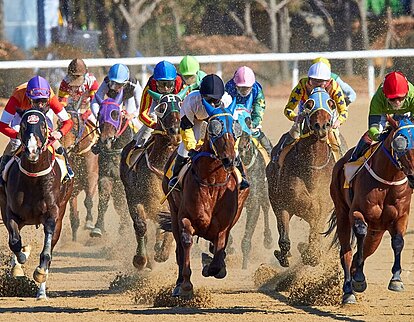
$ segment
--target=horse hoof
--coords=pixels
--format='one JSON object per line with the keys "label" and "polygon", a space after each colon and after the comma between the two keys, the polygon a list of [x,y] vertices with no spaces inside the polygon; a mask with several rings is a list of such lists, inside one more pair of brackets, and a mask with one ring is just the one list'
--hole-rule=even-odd
{"label": "horse hoof", "polygon": [[26,257],[29,257],[31,250],[31,246],[29,245],[24,246],[22,248],[22,252],[26,254]]}
{"label": "horse hoof", "polygon": [[356,292],[361,293],[365,291],[367,287],[367,285],[366,280],[358,281],[357,281],[353,279],[352,282],[352,289]]}
{"label": "horse hoof", "polygon": [[211,263],[213,259],[210,255],[206,253],[202,253],[201,255],[202,265],[203,267],[207,266]]}
{"label": "horse hoof", "polygon": [[342,300],[342,304],[354,304],[356,303],[356,299],[355,295],[351,293],[352,294],[344,294]]}
{"label": "horse hoof", "polygon": [[25,253],[24,252],[20,252],[16,254],[16,258],[19,264],[23,264],[27,261],[27,257]]}
{"label": "horse hoof", "polygon": [[133,266],[136,268],[141,271],[142,270],[147,266],[147,260],[146,256],[136,255],[134,255],[133,260]]}
{"label": "horse hoof", "polygon": [[226,268],[225,266],[221,268],[219,272],[220,273],[218,273],[215,275],[213,276],[217,279],[221,279],[225,278],[227,274]]}
{"label": "horse hoof", "polygon": [[204,265],[206,266],[203,266],[202,272],[202,276],[207,277],[209,277],[208,270],[209,272],[209,265]]}
{"label": "horse hoof", "polygon": [[93,230],[95,227],[92,221],[88,220],[87,220],[84,227],[85,230]]}
{"label": "horse hoof", "polygon": [[48,275],[44,269],[40,267],[37,267],[34,272],[33,275],[34,280],[39,283],[43,283],[46,282]]}
{"label": "horse hoof", "polygon": [[270,229],[269,232],[265,232],[265,236],[263,246],[264,244],[265,249],[271,249],[273,244],[273,240],[271,236]]}
{"label": "horse hoof", "polygon": [[155,255],[154,258],[155,261],[159,263],[162,263],[167,261],[169,257],[170,256],[168,256],[164,254],[158,254],[160,255]]}
{"label": "horse hoof", "polygon": [[25,275],[23,270],[20,265],[17,265],[13,266],[13,267],[11,271],[13,277],[24,277]]}
{"label": "horse hoof", "polygon": [[180,284],[179,284],[175,286],[172,292],[171,296],[174,297],[179,297],[180,295]]}
{"label": "horse hoof", "polygon": [[400,280],[390,280],[388,287],[388,290],[399,292],[404,291],[404,285],[402,281]]}
{"label": "horse hoof", "polygon": [[38,300],[47,300],[47,296],[45,291],[40,289],[39,290],[36,296],[37,301]]}
{"label": "horse hoof", "polygon": [[96,228],[96,227],[92,229],[90,233],[90,237],[102,237],[102,232],[100,228]]}
{"label": "horse hoof", "polygon": [[281,251],[279,250],[275,250],[274,253],[274,255],[279,262],[282,267],[289,267],[289,261],[286,255],[283,255]]}

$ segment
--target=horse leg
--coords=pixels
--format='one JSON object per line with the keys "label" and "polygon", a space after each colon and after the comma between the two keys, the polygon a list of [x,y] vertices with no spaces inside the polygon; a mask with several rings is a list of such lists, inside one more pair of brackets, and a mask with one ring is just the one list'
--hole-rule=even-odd
{"label": "horse leg", "polygon": [[[318,218],[315,218],[310,221],[309,226],[310,226],[309,233],[308,243],[307,247],[303,247],[300,251],[303,263],[310,266],[315,267],[319,263],[321,255],[321,240],[322,242],[321,233],[321,223],[318,222]],[[298,248],[300,248],[299,246],[298,244]]]}
{"label": "horse leg", "polygon": [[119,178],[114,180],[114,185],[112,191],[112,195],[113,199],[114,207],[120,218],[119,227],[118,232],[120,236],[124,237],[126,233],[126,228],[130,223],[130,219],[128,215],[127,201],[124,187],[121,180]]}
{"label": "horse leg", "polygon": [[270,207],[267,195],[265,196],[266,200],[261,203],[261,207],[263,212],[264,218],[264,247],[267,249],[271,249],[273,244],[273,240],[269,222],[269,215]]}
{"label": "horse leg", "polygon": [[252,197],[248,202],[248,204],[246,207],[246,226],[244,235],[241,243],[241,247],[243,255],[242,265],[242,269],[247,269],[248,260],[251,248],[251,242],[253,234],[255,230],[260,212],[260,206],[257,199],[254,201]]}
{"label": "horse leg", "polygon": [[102,237],[102,235],[105,231],[104,226],[104,216],[107,210],[111,194],[112,188],[112,180],[108,177],[104,177],[99,179],[98,189],[99,193],[98,211],[98,215],[97,220],[95,226],[90,233],[90,237]]}
{"label": "horse leg", "polygon": [[27,257],[25,252],[22,251],[22,243],[20,234],[20,230],[18,224],[13,215],[10,209],[7,209],[8,214],[7,214],[6,218],[10,218],[7,222],[7,219],[5,223],[9,234],[9,247],[14,254],[15,254],[17,261],[19,264],[23,264],[27,261]]}
{"label": "horse leg", "polygon": [[[40,283],[39,288],[36,295],[36,298],[39,300],[47,299],[46,290],[46,282],[42,282],[44,283]],[[48,274],[48,268],[46,271],[46,274]]]}
{"label": "horse leg", "polygon": [[290,214],[285,210],[281,210],[283,211],[276,212],[277,226],[279,234],[279,240],[278,242],[280,250],[275,250],[274,255],[278,260],[282,267],[289,267],[289,262],[288,258],[290,251],[291,245],[289,237],[289,228]]}
{"label": "horse leg", "polygon": [[89,230],[93,229],[94,228],[93,221],[92,208],[93,210],[93,194],[90,193],[90,191],[86,191],[86,195],[84,201],[84,205],[86,209],[87,212],[85,222],[84,229]]}
{"label": "horse leg", "polygon": [[182,218],[181,240],[181,244],[183,248],[183,259],[182,274],[183,280],[180,286],[180,292],[179,296],[185,299],[191,299],[193,295],[193,285],[190,280],[191,276],[190,259],[191,248],[193,243],[193,239],[194,229],[191,224],[190,220],[187,218]]}
{"label": "horse leg", "polygon": [[214,276],[216,278],[220,279],[224,278],[227,274],[225,262],[226,253],[225,250],[228,236],[230,232],[224,231],[218,233],[218,235],[214,243],[215,245],[215,252],[211,262],[207,265],[203,267],[202,275],[206,277],[210,276]]}
{"label": "horse leg", "polygon": [[147,229],[146,216],[144,208],[142,204],[136,205],[129,205],[130,214],[132,219],[136,237],[137,243],[136,253],[133,258],[133,263],[134,267],[140,270],[144,269],[148,263],[148,258],[146,244],[146,237]]}
{"label": "horse leg", "polygon": [[[364,259],[364,242],[367,235],[367,230],[368,226],[362,219],[358,218],[354,220],[353,229],[355,235],[357,239],[357,251],[353,258],[352,265],[352,286],[354,291],[359,292],[364,292],[367,286],[365,276],[363,270],[365,257]],[[362,216],[359,212],[354,212],[354,216],[359,214]]]}
{"label": "horse leg", "polygon": [[77,209],[77,196],[72,196],[72,198],[70,200],[70,220],[72,235],[72,241],[74,241],[74,243],[77,239],[77,232],[80,225],[79,213]]}
{"label": "horse leg", "polygon": [[41,283],[45,282],[47,278],[47,271],[50,265],[52,257],[52,241],[56,226],[55,219],[51,216],[46,219],[44,226],[44,232],[45,236],[43,249],[40,255],[40,263],[33,273],[33,277],[36,282]]}
{"label": "horse leg", "polygon": [[402,272],[401,263],[401,253],[403,249],[404,245],[404,240],[403,235],[401,232],[392,235],[391,243],[394,254],[394,263],[392,269],[392,277],[389,283],[388,288],[390,290],[399,292],[400,291],[404,291],[404,285],[401,278],[401,270]]}
{"label": "horse leg", "polygon": [[171,247],[173,243],[173,237],[171,233],[169,232],[162,232],[162,230],[158,228],[157,227],[156,234],[156,242],[154,247],[155,253],[154,257],[155,261],[160,262],[164,262],[168,260],[171,251]]}
{"label": "horse leg", "polygon": [[[11,268],[12,266],[11,272],[13,277],[21,277],[25,276],[24,272],[22,268],[22,264],[19,263],[15,254],[12,255],[11,264]],[[22,247],[22,253],[26,256],[26,260],[29,257],[31,249],[30,245],[28,245]]]}
{"label": "horse leg", "polygon": [[86,184],[84,205],[87,211],[85,226],[85,230],[86,229],[90,230],[94,228],[93,221],[93,216],[92,212],[93,206],[93,198],[97,192],[98,186],[98,181],[99,177],[97,169],[98,167],[98,156],[91,153],[88,153],[85,157],[85,165],[87,172],[87,180]]}

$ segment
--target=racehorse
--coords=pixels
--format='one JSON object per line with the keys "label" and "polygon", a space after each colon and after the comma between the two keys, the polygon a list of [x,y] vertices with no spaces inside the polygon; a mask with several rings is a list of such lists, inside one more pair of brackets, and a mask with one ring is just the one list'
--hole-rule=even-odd
{"label": "racehorse", "polygon": [[[149,90],[149,92],[153,99],[159,103],[154,109],[157,119],[157,124],[155,129],[152,133],[152,137],[147,143],[142,152],[136,151],[140,153],[136,160],[129,164],[128,160],[134,151],[135,140],[132,140],[123,150],[121,155],[120,170],[120,174],[125,190],[130,215],[133,221],[137,243],[137,248],[133,260],[133,264],[137,269],[141,270],[150,265],[148,259],[146,243],[147,243],[147,219],[151,219],[158,224],[158,219],[157,215],[162,209],[159,201],[164,196],[161,187],[161,181],[163,177],[163,169],[168,159],[181,140],[180,131],[180,109],[182,100],[186,93],[183,91],[177,94],[169,94],[163,95]],[[163,262],[168,259],[173,241],[172,233],[167,233],[161,234],[161,230],[157,228],[156,238],[156,242],[154,247],[155,253],[154,259],[158,262]]]}
{"label": "racehorse", "polygon": [[[404,244],[404,237],[407,229],[411,200],[414,184],[414,124],[409,118],[404,117],[398,121],[388,115],[387,120],[390,126],[388,135],[382,143],[378,143],[373,149],[378,147],[364,164],[348,186],[344,186],[345,182],[344,166],[352,153],[352,149],[335,165],[332,175],[332,181],[330,191],[335,207],[331,217],[328,234],[336,228],[336,242],[339,239],[341,264],[344,271],[343,298],[343,303],[356,303],[354,292],[364,292],[367,286],[363,269],[365,261],[378,248],[385,230],[391,234],[391,244],[394,254],[394,263],[392,267],[392,276],[387,289],[394,291],[403,291],[404,287],[401,277],[401,255]],[[351,235],[353,240],[356,236],[357,250],[352,258]]]}
{"label": "racehorse", "polygon": [[93,199],[98,187],[98,156],[91,152],[91,147],[96,143],[97,137],[96,128],[90,123],[84,120],[81,116],[80,112],[72,105],[68,105],[66,109],[70,115],[74,124],[70,132],[65,135],[62,139],[62,144],[66,149],[73,169],[76,174],[74,181],[74,190],[70,199],[70,220],[72,232],[72,240],[76,241],[77,237],[77,233],[80,223],[79,214],[77,206],[77,197],[81,191],[85,191],[84,205],[87,211],[85,225],[85,229],[94,229],[92,212],[93,204]]}
{"label": "racehorse", "polygon": [[328,143],[328,135],[333,123],[333,112],[335,104],[326,91],[321,88],[316,88],[310,95],[304,106],[304,121],[301,138],[295,145],[290,145],[291,149],[287,152],[282,167],[275,160],[276,147],[272,152],[272,160],[268,165],[266,169],[269,197],[273,210],[276,216],[279,235],[278,243],[280,250],[275,250],[274,255],[283,267],[288,267],[291,244],[289,236],[289,223],[293,214],[305,220],[310,225],[308,244],[302,244],[298,245],[302,260],[306,264],[314,266],[318,264],[321,250],[321,234],[328,215],[332,208],[332,201],[328,198],[329,192],[330,176],[335,162],[331,147]]}
{"label": "racehorse", "polygon": [[[40,262],[33,274],[33,278],[41,285],[37,294],[37,298],[46,298],[46,282],[54,248],[60,236],[66,206],[73,188],[73,180],[62,183],[63,176],[54,151],[48,138],[49,133],[45,114],[38,110],[31,109],[24,112],[22,116],[19,133],[21,141],[21,148],[14,158],[14,162],[10,166],[7,173],[8,180],[5,185],[0,187],[0,200],[2,219],[9,233],[9,246],[13,253],[18,265],[23,264],[27,261],[28,253],[23,250],[20,230],[27,225],[43,225],[45,235],[43,247],[40,257]],[[22,271],[20,275],[25,275]]]}
{"label": "racehorse", "polygon": [[104,216],[107,210],[110,198],[112,196],[114,207],[120,218],[119,234],[122,236],[129,222],[127,205],[125,193],[122,182],[120,178],[120,172],[119,168],[122,149],[132,140],[133,132],[129,125],[129,120],[124,115],[120,105],[122,101],[122,89],[115,99],[108,98],[104,100],[98,96],[96,96],[98,102],[100,106],[98,117],[98,121],[100,132],[98,141],[92,149],[93,152],[99,155],[98,159],[99,169],[98,192],[99,197],[98,208],[98,216],[94,227],[90,233],[90,237],[101,237],[105,231],[105,227]]}
{"label": "racehorse", "polygon": [[[204,277],[213,276],[217,278],[224,278],[227,274],[225,262],[225,251],[230,231],[240,217],[244,202],[248,195],[250,189],[239,190],[238,178],[235,172],[235,137],[240,130],[232,127],[238,124],[232,118],[235,105],[235,101],[227,108],[215,108],[203,99],[203,104],[209,116],[205,139],[199,153],[192,158],[190,167],[183,178],[181,191],[174,190],[169,193],[168,188],[168,178],[164,175],[163,184],[164,193],[168,194],[171,216],[159,219],[162,229],[172,229],[176,244],[176,256],[178,267],[178,277],[172,295],[184,298],[191,298],[193,294],[193,286],[190,280],[191,273],[190,264],[190,254],[194,234],[213,243],[214,258],[209,258],[210,263],[205,263],[202,272]],[[173,155],[166,166],[165,171],[169,168]]]}
{"label": "racehorse", "polygon": [[264,217],[264,244],[265,248],[270,249],[273,243],[271,231],[269,225],[269,217],[270,203],[267,192],[267,183],[265,177],[266,162],[264,156],[259,150],[259,142],[252,136],[250,112],[242,109],[235,108],[238,115],[238,121],[242,129],[242,134],[238,142],[238,149],[241,159],[247,170],[250,183],[250,192],[245,204],[246,214],[246,226],[244,235],[241,244],[242,251],[243,255],[242,268],[247,269],[251,247],[251,240],[256,227],[260,212],[262,209]]}

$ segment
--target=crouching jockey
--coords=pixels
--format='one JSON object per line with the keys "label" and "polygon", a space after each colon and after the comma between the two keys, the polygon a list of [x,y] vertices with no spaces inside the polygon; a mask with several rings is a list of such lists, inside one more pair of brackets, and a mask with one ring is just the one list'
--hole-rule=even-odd
{"label": "crouching jockey", "polygon": [[47,80],[39,76],[35,76],[26,83],[19,85],[12,94],[5,107],[0,119],[0,132],[11,138],[4,152],[0,165],[0,183],[4,184],[1,173],[2,173],[6,165],[21,145],[21,141],[18,138],[22,113],[26,110],[33,108],[41,110],[46,116],[49,128],[53,129],[53,113],[57,115],[58,119],[63,123],[59,130],[52,130],[50,136],[57,140],[52,144],[57,154],[64,155],[68,172],[64,178],[64,182],[73,178],[74,174],[69,164],[67,156],[65,151],[58,140],[64,135],[69,132],[73,125],[73,123],[68,114],[51,89]]}
{"label": "crouching jockey", "polygon": [[[210,104],[215,107],[226,107],[231,104],[232,98],[224,91],[224,84],[221,78],[213,73],[204,77],[200,85],[200,90],[191,92],[184,100],[180,111],[181,117],[180,129],[181,128],[182,141],[179,146],[177,155],[173,169],[172,177],[169,182],[169,188],[181,189],[178,186],[178,176],[180,171],[187,161],[198,153],[196,150],[201,145],[204,138],[203,128],[209,116],[202,103],[203,98]],[[236,166],[242,176],[242,181],[240,184],[240,190],[246,189],[250,186],[246,178],[242,163],[239,156],[236,157]]]}

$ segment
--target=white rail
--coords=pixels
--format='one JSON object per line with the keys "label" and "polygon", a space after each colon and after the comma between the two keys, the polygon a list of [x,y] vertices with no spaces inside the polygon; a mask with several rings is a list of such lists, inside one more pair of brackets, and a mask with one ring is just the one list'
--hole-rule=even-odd
{"label": "white rail", "polygon": [[[375,85],[374,68],[372,62],[372,58],[405,57],[414,57],[414,48],[407,49],[370,50],[364,51],[347,51],[325,52],[299,53],[273,53],[251,54],[215,55],[209,55],[195,56],[200,63],[217,63],[217,74],[222,75],[222,68],[221,64],[227,62],[247,62],[256,61],[261,62],[268,61],[291,61],[295,62],[303,60],[312,60],[317,57],[323,56],[329,59],[367,59],[368,71],[368,76],[367,74],[369,94],[372,96],[375,90]],[[85,59],[85,63],[90,67],[111,66],[116,63],[121,63],[132,66],[137,65],[143,66],[142,81],[145,85],[147,78],[146,68],[145,65],[154,65],[162,60],[167,60],[174,64],[178,64],[183,56],[163,56],[161,57],[142,57],[120,58],[101,58]],[[21,61],[0,61],[0,69],[39,68],[66,68],[69,64],[71,60],[23,60]],[[297,85],[299,73],[296,62],[292,70],[292,82],[293,86]]]}

